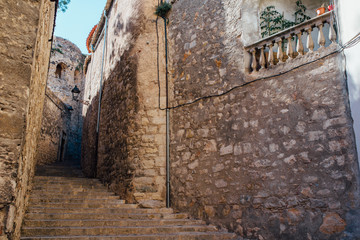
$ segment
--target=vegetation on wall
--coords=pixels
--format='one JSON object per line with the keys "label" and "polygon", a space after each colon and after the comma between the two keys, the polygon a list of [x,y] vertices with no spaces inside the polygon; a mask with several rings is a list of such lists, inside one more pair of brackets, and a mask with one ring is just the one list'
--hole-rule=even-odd
{"label": "vegetation on wall", "polygon": [[284,13],[281,14],[280,12],[276,10],[275,6],[267,6],[260,14],[260,22],[261,34],[262,38],[270,36],[280,31],[298,24],[310,19],[310,17],[305,14],[306,9],[307,9],[305,5],[303,4],[301,0],[297,0],[299,1],[296,1],[296,10],[294,14],[295,18],[295,21],[291,21],[284,18]]}
{"label": "vegetation on wall", "polygon": [[51,51],[53,54],[55,51],[61,53],[59,54],[63,54],[62,50],[59,48],[52,48]]}
{"label": "vegetation on wall", "polygon": [[75,69],[76,70],[80,71],[81,73],[83,71],[84,63],[82,62],[80,62]]}
{"label": "vegetation on wall", "polygon": [[59,0],[58,5],[58,9],[62,11],[63,12],[65,12],[68,8],[68,6],[71,0]]}
{"label": "vegetation on wall", "polygon": [[295,15],[295,24],[298,24],[310,19],[311,18],[307,15],[305,13],[307,9],[305,5],[299,0],[297,1],[296,2],[296,11],[294,15]]}
{"label": "vegetation on wall", "polygon": [[164,18],[166,18],[167,14],[168,14],[172,7],[172,5],[170,3],[166,2],[161,2],[157,7],[155,13],[158,16]]}
{"label": "vegetation on wall", "polygon": [[276,10],[274,6],[268,6],[261,12],[260,17],[260,21],[261,35],[263,38],[267,36],[270,36],[277,32],[282,28],[280,27],[282,15]]}

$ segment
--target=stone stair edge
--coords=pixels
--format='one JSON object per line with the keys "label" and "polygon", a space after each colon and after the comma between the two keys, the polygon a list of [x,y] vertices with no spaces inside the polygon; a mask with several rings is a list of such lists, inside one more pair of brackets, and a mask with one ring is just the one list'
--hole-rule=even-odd
{"label": "stone stair edge", "polygon": [[[154,228],[154,226],[94,226],[90,227],[78,226],[64,226],[60,227],[24,227],[23,230],[34,229],[61,229],[87,229],[112,229],[110,228],[119,229],[126,228],[124,229],[133,228],[139,229],[143,228],[146,229],[150,228]],[[166,225],[158,226],[156,227],[167,228],[182,228],[201,227],[208,228],[212,229],[216,231],[219,230],[215,227],[216,226],[199,224],[200,225],[174,225],[176,226],[170,225]]]}
{"label": "stone stair edge", "polygon": [[[179,233],[153,234],[135,234],[113,235],[89,235],[67,236],[41,236],[23,237],[19,238],[24,240],[29,239],[34,239],[32,240],[39,239],[108,239],[135,239],[139,240],[150,239],[157,239],[155,240],[168,239],[166,240],[175,239],[184,240],[188,239],[201,240],[197,237],[205,236],[210,237],[217,237],[215,238],[205,238],[207,239],[202,238],[202,240],[206,240],[210,239],[214,240],[227,239],[231,239],[242,240],[242,238],[238,238],[235,233],[223,232],[201,232],[203,233],[195,232],[177,232]],[[188,238],[189,237],[196,237],[194,238]],[[183,238],[185,235],[187,238]]]}

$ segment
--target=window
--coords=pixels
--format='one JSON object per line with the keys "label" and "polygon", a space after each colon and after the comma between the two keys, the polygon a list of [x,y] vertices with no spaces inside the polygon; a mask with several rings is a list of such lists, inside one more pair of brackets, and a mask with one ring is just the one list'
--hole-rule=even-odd
{"label": "window", "polygon": [[60,78],[64,77],[64,73],[66,68],[66,65],[63,63],[59,63],[58,65],[57,63],[55,74],[56,77],[62,79]]}

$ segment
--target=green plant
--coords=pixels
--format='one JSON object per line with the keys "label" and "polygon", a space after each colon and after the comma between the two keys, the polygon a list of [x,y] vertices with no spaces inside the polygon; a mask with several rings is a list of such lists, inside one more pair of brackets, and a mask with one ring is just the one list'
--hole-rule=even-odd
{"label": "green plant", "polygon": [[56,52],[54,51],[61,53],[59,54],[63,54],[62,50],[58,48],[53,48],[52,47],[51,52]]}
{"label": "green plant", "polygon": [[291,21],[284,18],[284,14],[285,13],[281,14],[276,10],[274,6],[269,6],[264,9],[260,14],[260,22],[261,34],[262,38],[267,37],[265,36],[270,36],[280,31],[298,24],[310,19],[311,18],[307,15],[305,13],[307,9],[305,5],[303,4],[301,0],[297,0],[299,1],[296,1],[296,10],[294,14],[295,16],[295,22]]}
{"label": "green plant", "polygon": [[289,28],[295,25],[296,25],[296,23],[291,21],[284,18],[284,15],[282,15],[282,21],[281,25],[282,29],[283,30],[287,28]]}
{"label": "green plant", "polygon": [[267,6],[260,14],[260,22],[261,34],[263,38],[267,36],[270,36],[275,33],[281,30],[281,23],[283,16],[276,10],[274,6]]}
{"label": "green plant", "polygon": [[81,61],[76,68],[75,70],[81,71],[82,73],[83,68],[83,64]]}
{"label": "green plant", "polygon": [[64,12],[68,9],[68,5],[70,2],[70,0],[59,0],[58,3],[58,9],[62,11],[63,12]]}
{"label": "green plant", "polygon": [[298,24],[310,19],[311,18],[307,15],[305,13],[307,9],[305,5],[303,4],[301,0],[297,0],[299,1],[296,1],[296,10],[294,16],[295,14],[295,24]]}
{"label": "green plant", "polygon": [[155,13],[158,16],[164,18],[166,18],[168,14],[172,7],[172,5],[170,3],[166,2],[161,2],[157,7]]}

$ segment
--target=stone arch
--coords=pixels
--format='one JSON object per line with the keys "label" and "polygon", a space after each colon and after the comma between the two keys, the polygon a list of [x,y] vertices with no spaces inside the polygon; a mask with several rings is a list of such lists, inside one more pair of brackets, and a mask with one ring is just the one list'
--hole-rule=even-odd
{"label": "stone arch", "polygon": [[75,85],[79,85],[79,84],[81,80],[81,73],[77,68],[74,72],[74,83]]}
{"label": "stone arch", "polygon": [[61,62],[62,63],[58,63],[56,67],[55,74],[56,77],[61,79],[64,75],[65,69],[66,69],[66,65],[65,64]]}

